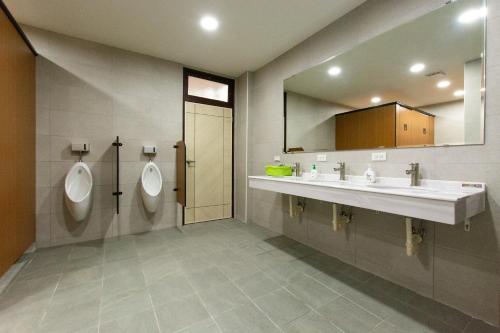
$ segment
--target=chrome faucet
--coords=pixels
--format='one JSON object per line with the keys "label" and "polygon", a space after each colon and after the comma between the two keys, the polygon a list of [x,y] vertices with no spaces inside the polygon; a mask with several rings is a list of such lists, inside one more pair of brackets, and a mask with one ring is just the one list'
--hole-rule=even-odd
{"label": "chrome faucet", "polygon": [[335,172],[339,172],[339,179],[342,180],[346,180],[345,170],[345,166],[346,166],[345,162],[338,162],[339,166],[340,167],[334,168],[334,169]]}
{"label": "chrome faucet", "polygon": [[405,171],[407,175],[411,175],[411,186],[416,186],[418,185],[419,173],[419,163],[410,163],[410,169]]}
{"label": "chrome faucet", "polygon": [[295,162],[293,166],[292,167],[292,172],[294,172],[296,177],[301,177],[302,175],[301,164],[299,162]]}

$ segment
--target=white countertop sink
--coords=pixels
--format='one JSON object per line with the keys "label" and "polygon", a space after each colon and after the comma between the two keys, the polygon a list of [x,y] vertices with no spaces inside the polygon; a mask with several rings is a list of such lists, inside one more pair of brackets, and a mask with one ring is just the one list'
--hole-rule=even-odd
{"label": "white countertop sink", "polygon": [[482,183],[477,183],[453,181],[429,180],[425,179],[421,180],[419,186],[409,186],[409,178],[400,178],[378,177],[376,183],[367,183],[362,176],[348,176],[342,181],[338,179],[338,175],[318,175],[318,179],[311,179],[310,174],[305,173],[303,177],[293,177],[249,176],[249,186],[252,188],[270,191],[357,207],[369,209],[437,222],[449,224],[457,224],[485,210],[485,195],[486,185]]}

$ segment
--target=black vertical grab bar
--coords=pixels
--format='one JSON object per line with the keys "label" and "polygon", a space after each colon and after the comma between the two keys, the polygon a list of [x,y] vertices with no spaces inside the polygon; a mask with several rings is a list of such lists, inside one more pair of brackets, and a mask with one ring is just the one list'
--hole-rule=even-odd
{"label": "black vertical grab bar", "polygon": [[119,141],[119,136],[117,136],[115,141],[112,145],[116,147],[116,191],[112,193],[114,194],[112,195],[116,196],[117,214],[119,214],[119,208],[120,210],[119,201],[120,195],[122,195],[122,192],[120,191],[119,180],[120,180],[119,175],[120,165],[119,152],[120,148],[123,144]]}

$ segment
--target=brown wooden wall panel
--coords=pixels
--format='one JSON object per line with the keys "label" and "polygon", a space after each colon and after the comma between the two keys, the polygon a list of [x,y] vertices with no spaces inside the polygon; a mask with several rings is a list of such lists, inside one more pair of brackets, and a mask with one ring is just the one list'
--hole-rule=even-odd
{"label": "brown wooden wall panel", "polygon": [[365,149],[386,147],[395,147],[395,137],[396,125],[395,104],[364,110],[344,113],[336,115],[336,127],[335,131],[336,139],[336,150]]}
{"label": "brown wooden wall panel", "polygon": [[35,57],[30,49],[4,12],[0,9],[0,147],[0,276],[4,273],[23,253],[33,242],[35,238],[35,104]]}
{"label": "brown wooden wall panel", "polygon": [[384,105],[335,115],[336,125],[335,133],[336,137],[336,150],[366,149],[379,148],[404,147],[416,147],[434,144],[434,117],[424,112],[402,106],[398,103],[392,103]]}

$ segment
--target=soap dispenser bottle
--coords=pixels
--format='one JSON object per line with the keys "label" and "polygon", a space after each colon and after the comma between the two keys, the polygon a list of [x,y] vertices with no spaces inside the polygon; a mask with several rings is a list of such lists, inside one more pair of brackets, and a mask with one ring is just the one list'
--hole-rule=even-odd
{"label": "soap dispenser bottle", "polygon": [[365,180],[370,183],[375,183],[376,179],[376,175],[374,170],[371,168],[371,164],[368,164],[368,168],[367,169],[364,173]]}
{"label": "soap dispenser bottle", "polygon": [[314,163],[311,168],[310,174],[310,178],[313,179],[317,179],[318,175],[318,170],[317,172],[316,166]]}

